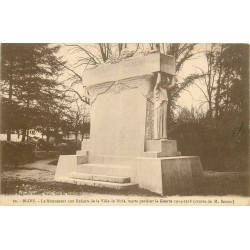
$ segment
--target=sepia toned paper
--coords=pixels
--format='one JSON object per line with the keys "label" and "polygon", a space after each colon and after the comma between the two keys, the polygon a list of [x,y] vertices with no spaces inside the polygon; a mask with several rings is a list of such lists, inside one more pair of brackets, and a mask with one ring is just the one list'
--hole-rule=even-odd
{"label": "sepia toned paper", "polygon": [[[17,152],[12,156],[4,142],[1,145],[1,176],[0,205],[27,206],[216,206],[244,206],[250,203],[249,188],[249,45],[245,44],[119,44],[49,44],[44,47],[33,44],[1,44],[1,142],[6,141],[11,129],[11,140],[14,144],[21,141],[25,130],[24,141],[35,144],[35,159],[25,162],[30,156],[27,152],[20,161]],[[32,61],[32,50],[38,51],[37,60]],[[50,71],[47,75],[39,71],[45,68]],[[7,151],[11,158],[6,157]]]}

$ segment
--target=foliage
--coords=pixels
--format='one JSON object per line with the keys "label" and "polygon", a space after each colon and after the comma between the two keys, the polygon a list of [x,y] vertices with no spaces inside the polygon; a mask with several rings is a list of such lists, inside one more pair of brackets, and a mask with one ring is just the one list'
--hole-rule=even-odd
{"label": "foliage", "polygon": [[[72,141],[68,141],[65,143],[60,144],[59,149],[60,154],[63,155],[72,155],[76,154],[76,150],[80,150],[80,142],[79,139],[77,145],[74,140]],[[77,146],[78,144],[79,146]]]}
{"label": "foliage", "polygon": [[[22,125],[18,128],[23,130],[23,142],[25,139],[27,130],[35,127],[41,125],[43,119],[42,118],[41,113],[50,113],[51,109],[56,109],[59,101],[63,100],[63,97],[61,89],[61,85],[57,80],[61,66],[58,62],[58,58],[54,55],[59,50],[59,46],[51,46],[48,44],[2,44],[1,48],[2,50],[2,92],[9,100],[11,105],[11,101],[15,100],[22,109]],[[9,109],[10,116],[15,116],[15,107]],[[11,123],[8,123],[8,134],[10,133],[10,129],[14,129]],[[7,139],[10,140],[10,134]],[[48,104],[50,109],[48,109]]]}
{"label": "foliage", "polygon": [[1,164],[13,166],[15,166],[15,167],[19,165],[28,163],[36,161],[35,160],[35,145],[31,143],[25,142],[2,141],[1,142],[0,140]]}
{"label": "foliage", "polygon": [[201,72],[193,75],[194,79],[193,83],[200,89],[204,96],[205,100],[202,105],[208,103],[208,114],[211,120],[213,118],[218,119],[225,112],[232,111],[236,109],[240,112],[246,109],[247,104],[246,101],[248,99],[245,93],[248,89],[248,57],[247,59],[248,51],[248,45],[240,44],[213,44],[209,45],[203,53],[206,60],[206,68],[196,67]]}
{"label": "foliage", "polygon": [[248,45],[238,44],[212,44],[210,48],[205,51],[207,63],[207,69],[203,69],[199,68],[201,74],[193,75],[193,82],[198,86],[205,97],[209,109],[203,113],[198,109],[194,113],[184,108],[180,113],[175,121],[175,123],[171,130],[171,137],[178,140],[179,149],[185,155],[200,155],[203,167],[208,170],[225,171],[248,171],[248,165],[248,105]]}
{"label": "foliage", "polygon": [[186,119],[182,116],[178,119],[170,132],[170,137],[177,140],[178,144],[178,150],[180,150],[183,155],[196,155],[200,156],[202,164],[204,170],[217,171],[231,171],[235,172],[248,170],[248,161],[247,140],[245,140],[245,134],[242,130],[242,124],[238,123],[237,113],[229,113],[220,120],[219,124],[211,123],[208,117],[193,117],[190,119]]}

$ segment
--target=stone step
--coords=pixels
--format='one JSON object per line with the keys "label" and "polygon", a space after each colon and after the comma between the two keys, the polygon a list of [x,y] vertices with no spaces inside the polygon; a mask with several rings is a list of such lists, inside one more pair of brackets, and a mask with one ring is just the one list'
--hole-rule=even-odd
{"label": "stone step", "polygon": [[154,158],[169,157],[181,156],[181,152],[180,151],[172,152],[171,151],[171,155],[169,152],[164,152],[150,151],[146,151],[148,152],[144,152],[144,156],[147,157]]}
{"label": "stone step", "polygon": [[149,151],[161,152],[166,153],[165,155],[169,156],[173,156],[176,154],[177,150],[177,141],[175,140],[169,140],[163,139],[161,140],[147,140],[146,143],[146,152]]}
{"label": "stone step", "polygon": [[144,156],[146,157],[155,158],[159,158],[160,157],[160,153],[162,152],[152,151],[146,151],[148,152],[144,152]]}
{"label": "stone step", "polygon": [[76,172],[86,174],[98,175],[115,176],[124,177],[131,176],[131,169],[129,166],[117,165],[102,164],[92,163],[89,163],[85,164],[81,164],[76,166],[76,170],[73,171]]}
{"label": "stone step", "polygon": [[89,155],[89,151],[83,150],[77,150],[76,153],[76,155],[83,156],[88,156]]}
{"label": "stone step", "polygon": [[90,180],[106,182],[119,183],[130,183],[130,177],[111,176],[105,175],[99,175],[87,174],[75,172],[72,172],[70,175],[70,177],[75,179]]}
{"label": "stone step", "polygon": [[126,190],[138,188],[138,184],[126,183],[116,183],[100,181],[88,180],[77,179],[73,178],[69,178],[65,177],[66,178],[56,178],[56,181],[59,182],[63,182],[75,184],[80,185],[92,186],[97,187],[102,187],[115,189],[120,190]]}

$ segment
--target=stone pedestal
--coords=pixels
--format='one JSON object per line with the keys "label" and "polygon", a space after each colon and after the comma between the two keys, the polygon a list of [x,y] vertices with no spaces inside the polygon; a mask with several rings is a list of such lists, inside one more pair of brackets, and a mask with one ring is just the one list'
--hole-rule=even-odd
{"label": "stone pedestal", "polygon": [[138,186],[160,194],[177,194],[185,190],[192,191],[203,176],[199,157],[181,157],[177,149],[177,142],[173,140],[153,140],[153,110],[154,106],[153,99],[153,90],[155,82],[155,72],[161,72],[171,75],[175,74],[175,63],[173,58],[157,53],[141,57],[128,59],[112,65],[105,65],[86,71],[84,78],[84,83],[87,87],[91,97],[91,119],[90,140],[82,142],[82,149],[74,156],[60,156],[55,177],[57,181],[88,185],[101,186],[122,189],[133,188]]}

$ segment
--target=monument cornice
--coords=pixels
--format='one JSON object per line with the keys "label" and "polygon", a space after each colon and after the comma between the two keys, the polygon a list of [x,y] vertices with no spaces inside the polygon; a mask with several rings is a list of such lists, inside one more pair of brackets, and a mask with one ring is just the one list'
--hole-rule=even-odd
{"label": "monument cornice", "polygon": [[153,53],[145,56],[137,57],[133,57],[123,60],[118,63],[114,64],[104,64],[99,66],[95,68],[89,69],[84,72],[83,79],[83,84],[88,87],[94,85],[100,84],[106,82],[111,82],[134,77],[150,74],[156,72],[162,72],[171,75],[175,75],[175,62],[174,57],[158,53]]}

